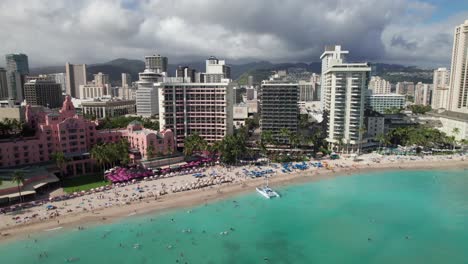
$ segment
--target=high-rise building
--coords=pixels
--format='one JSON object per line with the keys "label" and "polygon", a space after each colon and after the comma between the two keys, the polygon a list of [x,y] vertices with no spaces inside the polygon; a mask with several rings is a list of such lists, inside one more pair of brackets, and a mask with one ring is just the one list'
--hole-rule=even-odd
{"label": "high-rise building", "polygon": [[75,98],[81,98],[80,95],[80,85],[86,85],[87,83],[86,65],[84,64],[74,64],[66,63],[66,94],[67,94]]}
{"label": "high-rise building", "polygon": [[448,109],[455,112],[468,113],[468,42],[468,20],[465,20],[465,22],[455,28],[453,49],[452,54],[451,71],[449,95]]}
{"label": "high-rise building", "polygon": [[62,91],[62,92],[66,93],[66,82],[67,84],[66,78],[66,74],[64,73],[53,73],[51,74],[46,74],[49,76],[57,83],[61,85]]}
{"label": "high-rise building", "polygon": [[29,66],[28,59],[27,55],[19,53],[20,54],[7,54],[6,57],[7,83],[8,81],[8,97],[16,101],[16,102],[20,102],[24,99],[23,95],[24,95],[23,91],[25,80],[25,76],[29,74]]}
{"label": "high-rise building", "polygon": [[226,65],[225,60],[220,60],[213,56],[210,57],[210,58],[206,60],[206,71],[204,74],[204,82],[207,83],[218,83],[222,82],[223,79],[231,79],[231,69],[230,67]]}
{"label": "high-rise building", "polygon": [[97,73],[99,74],[94,74],[94,83],[99,86],[110,85],[110,79],[108,74],[104,74],[101,72]]}
{"label": "high-rise building", "polygon": [[298,125],[298,119],[297,117],[299,113],[298,103],[299,95],[299,88],[298,83],[289,82],[282,80],[267,80],[262,82],[260,92],[260,104],[259,108],[260,116],[260,128],[262,132],[269,131],[276,140],[281,143],[289,144],[289,137],[280,132],[285,129],[292,133],[297,133]]}
{"label": "high-rise building", "polygon": [[58,108],[62,105],[63,99],[62,94],[61,85],[57,83],[49,77],[43,76],[39,76],[35,78],[29,77],[27,82],[24,86],[24,96],[27,103],[33,105],[45,106],[51,108]]}
{"label": "high-rise building", "polygon": [[315,87],[315,83],[314,83],[310,81],[299,80],[298,84],[299,88],[299,101],[307,102],[308,101],[314,101]]}
{"label": "high-rise building", "polygon": [[327,47],[321,57],[322,61],[322,65],[325,70],[322,74],[322,98],[324,111],[328,112],[327,133],[327,140],[330,144],[333,147],[341,143],[347,145],[347,149],[353,151],[357,149],[359,143],[363,143],[363,133],[362,131],[364,119],[365,99],[367,92],[369,79],[371,68],[367,63],[345,63],[342,54],[347,54],[347,51],[342,51],[340,46],[335,46],[334,50]]}
{"label": "high-rise building", "polygon": [[0,68],[0,100],[7,100],[8,98],[8,85],[7,76],[7,72],[4,68]]}
{"label": "high-rise building", "polygon": [[387,94],[391,93],[391,83],[388,81],[377,76],[372,76],[369,83],[369,89],[372,90],[373,94]]}
{"label": "high-rise building", "polygon": [[433,81],[433,87],[432,100],[431,104],[433,109],[438,109],[442,108],[447,109],[450,82],[450,71],[445,68],[439,68],[434,70]]}
{"label": "high-rise building", "polygon": [[84,85],[80,85],[79,88],[79,93],[80,95],[79,99],[87,99],[100,98],[107,95],[112,95],[110,90],[110,86],[108,85],[97,85],[93,82]]}
{"label": "high-rise building", "polygon": [[122,93],[121,98],[123,99],[127,99],[127,100],[132,98],[131,93],[132,83],[132,79],[130,74],[128,73],[122,73],[122,82],[121,80],[122,86]]}
{"label": "high-rise building", "polygon": [[176,77],[189,78],[190,78],[191,82],[195,82],[195,78],[196,70],[191,68],[187,66],[178,66],[178,67],[176,70]]}
{"label": "high-rise building", "polygon": [[149,56],[145,56],[145,67],[146,69],[154,71],[156,73],[165,73],[167,72],[168,58],[160,55],[153,55]]}
{"label": "high-rise building", "polygon": [[231,83],[227,82],[221,83],[204,83],[182,82],[165,82],[160,84],[159,93],[159,119],[161,128],[171,129],[176,137],[177,147],[183,147],[185,137],[197,133],[209,143],[213,143],[217,141],[221,141],[225,136],[233,133],[233,99]]}
{"label": "high-rise building", "polygon": [[415,94],[414,103],[417,105],[430,105],[431,93],[432,88],[431,85],[427,84],[423,84],[422,82],[418,82],[415,87]]}
{"label": "high-rise building", "polygon": [[143,86],[139,85],[138,89],[136,91],[136,104],[137,114],[144,117],[150,117],[158,114],[159,108],[158,103],[159,105],[158,98],[158,87],[155,87],[156,83],[155,84],[151,83],[151,85],[147,86]]}

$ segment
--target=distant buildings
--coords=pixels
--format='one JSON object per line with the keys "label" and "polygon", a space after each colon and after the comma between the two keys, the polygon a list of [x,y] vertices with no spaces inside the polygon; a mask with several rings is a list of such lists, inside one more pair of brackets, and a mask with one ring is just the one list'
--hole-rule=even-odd
{"label": "distant buildings", "polygon": [[28,77],[29,81],[25,83],[24,88],[24,97],[27,103],[34,106],[43,106],[51,108],[59,108],[63,102],[62,91],[61,85],[57,83],[52,79],[48,77],[44,76],[39,76],[35,77]]}
{"label": "distant buildings", "polygon": [[448,110],[468,114],[468,73],[467,69],[468,65],[468,53],[467,49],[468,45],[468,20],[465,20],[464,24],[459,25],[455,29],[452,56],[451,69],[450,84],[448,106],[447,105]]}
{"label": "distant buildings", "polygon": [[47,76],[48,76],[54,80],[57,83],[61,85],[62,92],[65,93],[66,93],[67,88],[66,87],[67,81],[66,74],[64,73],[53,73],[51,74],[47,74]]}
{"label": "distant buildings", "polygon": [[195,75],[196,77],[196,70],[191,68],[187,66],[178,66],[178,67],[176,70],[176,77],[186,78],[190,78],[191,82],[195,82],[196,80]]}
{"label": "distant buildings", "polygon": [[8,84],[7,73],[6,69],[0,67],[0,100],[7,100],[8,98]]}
{"label": "distant buildings", "polygon": [[368,81],[371,69],[367,63],[346,63],[343,54],[348,54],[348,51],[342,51],[340,46],[327,47],[321,57],[322,61],[322,96],[324,111],[328,112],[327,136],[327,140],[332,147],[342,144],[346,145],[348,150],[354,151],[363,140],[363,133],[359,130],[363,127],[364,119],[365,100],[368,87]]}
{"label": "distant buildings", "polygon": [[151,83],[146,86],[142,86],[141,83],[136,91],[136,102],[137,114],[144,117],[150,117],[158,114],[159,112],[158,92],[157,88],[154,83]]}
{"label": "distant buildings", "polygon": [[82,112],[83,114],[91,116],[100,119],[108,117],[112,117],[123,116],[129,114],[136,114],[135,100],[108,99],[103,98],[99,99],[95,99],[81,102]]}
{"label": "distant buildings", "polygon": [[445,68],[439,68],[434,70],[433,81],[433,87],[432,100],[431,105],[433,109],[441,109],[439,108],[447,109],[448,102],[449,98],[450,76],[450,71]]}
{"label": "distant buildings", "polygon": [[120,97],[125,100],[131,100],[135,99],[135,92],[132,86],[132,78],[130,74],[128,73],[122,73],[121,88],[121,95]]}
{"label": "distant buildings", "polygon": [[387,109],[401,109],[405,107],[405,101],[406,103],[405,95],[395,94],[368,94],[366,98],[366,103],[368,108],[381,114],[385,114]]}
{"label": "distant buildings", "polygon": [[23,91],[25,80],[25,76],[29,74],[29,68],[28,57],[24,54],[19,53],[15,54],[6,54],[6,69],[7,73],[8,93],[8,98],[20,103],[24,99],[24,95]]}
{"label": "distant buildings", "polygon": [[299,101],[301,102],[305,102],[318,101],[320,92],[319,93],[320,87],[320,76],[314,73],[312,76],[309,81],[300,80],[298,81],[299,89]]}
{"label": "distant buildings", "polygon": [[66,94],[71,96],[75,98],[82,98],[80,94],[80,85],[85,85],[87,84],[87,80],[86,65],[84,64],[71,64],[67,62],[66,65]]}
{"label": "distant buildings", "polygon": [[432,85],[428,84],[424,84],[420,82],[416,84],[415,89],[415,94],[414,103],[417,105],[431,105],[431,99]]}
{"label": "distant buildings", "polygon": [[289,144],[289,137],[281,133],[282,129],[286,129],[291,133],[296,133],[298,128],[298,117],[299,111],[298,107],[299,91],[299,87],[297,83],[289,82],[279,79],[277,80],[266,80],[262,82],[260,92],[260,104],[259,108],[260,118],[260,128],[262,132],[270,131],[275,140],[281,143]]}
{"label": "distant buildings", "polygon": [[231,79],[231,69],[227,64],[226,66],[225,60],[220,60],[213,56],[212,56],[207,60],[206,61],[206,71],[203,75],[204,82],[207,83],[218,83],[222,82],[223,79]]}
{"label": "distant buildings", "polygon": [[245,126],[245,121],[248,117],[248,108],[247,104],[243,103],[239,103],[241,104],[234,105],[233,110],[233,123],[235,128],[240,128],[241,126]]}
{"label": "distant buildings", "polygon": [[372,90],[373,94],[387,94],[391,93],[391,83],[377,76],[372,76],[369,83],[369,89]]}
{"label": "distant buildings", "polygon": [[166,73],[167,71],[168,62],[168,58],[160,55],[153,55],[151,56],[146,56],[145,59],[145,69],[153,71],[156,73]]}
{"label": "distant buildings", "polygon": [[398,82],[396,85],[396,93],[398,94],[410,96],[414,97],[415,93],[415,86],[413,82],[408,82],[404,81],[406,82]]}

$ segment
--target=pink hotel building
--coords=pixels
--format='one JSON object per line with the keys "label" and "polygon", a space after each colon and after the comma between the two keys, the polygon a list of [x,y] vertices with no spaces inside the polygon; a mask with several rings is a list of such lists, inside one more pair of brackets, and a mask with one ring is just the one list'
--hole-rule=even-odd
{"label": "pink hotel building", "polygon": [[143,128],[139,122],[132,122],[127,128],[115,130],[96,130],[97,123],[76,114],[75,109],[71,101],[71,97],[67,96],[59,113],[43,110],[34,111],[28,104],[25,115],[27,122],[36,129],[35,136],[28,138],[21,138],[0,140],[0,168],[5,168],[50,162],[54,152],[63,152],[68,159],[66,171],[72,175],[84,174],[94,170],[94,163],[89,153],[94,144],[116,142],[122,139],[127,139],[130,145],[130,151],[133,159],[147,159],[147,152],[150,147],[155,156],[171,154],[175,149],[174,135],[171,130],[167,129],[160,132]]}

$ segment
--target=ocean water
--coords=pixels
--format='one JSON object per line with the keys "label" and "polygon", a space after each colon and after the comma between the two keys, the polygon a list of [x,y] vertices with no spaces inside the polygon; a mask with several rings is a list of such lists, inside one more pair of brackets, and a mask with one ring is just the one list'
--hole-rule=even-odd
{"label": "ocean water", "polygon": [[463,170],[447,171],[394,171],[363,174],[279,188],[281,199],[267,200],[254,193],[204,205],[152,215],[130,217],[111,224],[90,227],[82,231],[68,230],[42,233],[28,239],[0,244],[0,263],[68,263],[67,259],[73,258],[73,263],[275,263],[468,263],[468,172]]}

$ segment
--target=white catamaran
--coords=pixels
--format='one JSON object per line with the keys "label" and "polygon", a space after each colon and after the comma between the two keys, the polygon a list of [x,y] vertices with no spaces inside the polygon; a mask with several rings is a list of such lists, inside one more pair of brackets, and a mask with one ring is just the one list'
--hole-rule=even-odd
{"label": "white catamaran", "polygon": [[271,198],[276,197],[280,197],[280,195],[275,191],[268,186],[268,177],[265,177],[266,181],[266,183],[264,186],[258,187],[256,189],[257,192],[266,198],[270,199]]}

